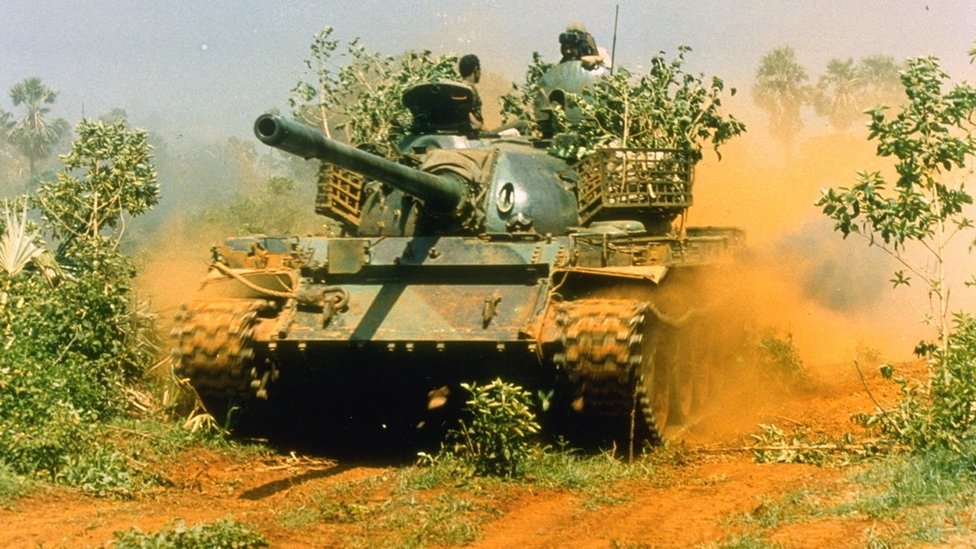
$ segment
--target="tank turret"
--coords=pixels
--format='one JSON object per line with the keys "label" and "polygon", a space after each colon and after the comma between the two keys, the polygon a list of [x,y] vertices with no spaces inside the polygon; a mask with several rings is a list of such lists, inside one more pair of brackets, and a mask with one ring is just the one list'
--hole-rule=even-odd
{"label": "tank turret", "polygon": [[298,122],[276,115],[266,114],[258,117],[254,124],[254,131],[259,140],[268,145],[305,158],[315,158],[341,167],[387,184],[422,201],[427,209],[438,214],[454,213],[465,198],[467,190],[465,181],[456,174],[437,175],[396,163],[325,137],[321,133]]}
{"label": "tank turret", "polygon": [[415,114],[415,131],[421,124],[428,133],[408,135],[401,143],[401,153],[415,168],[327,138],[318,131],[293,120],[270,114],[261,115],[254,123],[255,134],[263,143],[307,159],[314,158],[323,161],[324,169],[320,176],[317,212],[344,223],[349,233],[359,235],[392,236],[503,233],[567,234],[580,225],[575,190],[575,172],[563,161],[550,155],[526,138],[505,139],[457,132],[456,117],[445,116],[437,100],[452,101],[451,94],[431,90],[460,89],[455,85],[441,82],[417,86],[406,93]]}

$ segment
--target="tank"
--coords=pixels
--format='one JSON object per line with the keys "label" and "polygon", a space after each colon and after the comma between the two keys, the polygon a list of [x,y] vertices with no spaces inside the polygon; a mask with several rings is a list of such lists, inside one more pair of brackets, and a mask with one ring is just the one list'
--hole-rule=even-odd
{"label": "tank", "polygon": [[255,136],[266,145],[321,163],[315,210],[342,225],[341,236],[237,236],[212,249],[211,269],[200,290],[177,316],[175,370],[187,378],[216,417],[239,415],[239,431],[271,437],[283,434],[341,444],[401,444],[405,439],[438,440],[467,399],[459,384],[503,378],[537,394],[546,427],[580,443],[662,442],[708,404],[729,321],[721,317],[729,267],[743,246],[744,234],[736,228],[684,226],[692,199],[694,163],[683,151],[663,149],[604,149],[572,164],[546,153],[548,140],[474,132],[467,121],[472,91],[461,83],[437,82],[411,87],[402,99],[413,115],[412,132],[400,142],[397,162],[330,139],[296,121],[267,113],[254,121]]}

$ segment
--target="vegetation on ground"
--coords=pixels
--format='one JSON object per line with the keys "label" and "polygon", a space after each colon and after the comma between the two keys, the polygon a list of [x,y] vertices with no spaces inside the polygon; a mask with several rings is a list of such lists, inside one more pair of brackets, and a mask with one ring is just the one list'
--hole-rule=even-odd
{"label": "vegetation on ground", "polygon": [[852,468],[844,482],[833,485],[803,487],[776,498],[763,498],[753,510],[730,518],[728,523],[738,532],[725,537],[718,547],[742,547],[743,540],[751,540],[746,546],[763,547],[776,546],[770,541],[777,531],[790,525],[826,519],[863,522],[872,526],[865,528],[860,542],[865,546],[880,548],[952,543],[956,539],[972,532],[973,494],[976,490],[976,473],[973,469],[971,459],[960,453],[943,450],[930,450],[925,452],[888,454]]}
{"label": "vegetation on ground", "polygon": [[[899,400],[892,406],[877,404],[874,412],[853,417],[878,438],[830,440],[799,426],[791,435],[776,426],[762,425],[763,434],[754,436],[764,449],[756,451],[758,459],[807,463],[851,463],[853,457],[872,456],[878,458],[857,468],[850,478],[860,489],[842,494],[802,493],[763,504],[742,521],[757,527],[742,536],[728,539],[727,547],[766,545],[768,530],[784,523],[826,516],[859,516],[876,522],[865,534],[865,544],[871,548],[949,542],[972,531],[973,494],[976,490],[973,462],[976,450],[976,318],[969,312],[952,310],[949,277],[950,244],[974,227],[968,215],[973,199],[967,188],[976,159],[976,88],[966,83],[953,83],[934,57],[909,59],[899,77],[905,95],[894,115],[883,105],[869,110],[869,139],[877,141],[877,156],[892,159],[894,177],[880,172],[860,172],[854,186],[826,189],[818,204],[844,237],[855,235],[892,256],[902,267],[890,281],[895,288],[920,281],[929,299],[930,311],[923,321],[935,329],[935,340],[919,342],[915,352],[926,361],[928,375],[921,380],[898,376],[891,364],[880,365],[881,374],[899,385]],[[976,61],[976,46],[969,54]],[[835,66],[837,72],[851,68]]]}
{"label": "vegetation on ground", "polygon": [[155,533],[145,533],[136,528],[123,532],[117,532],[114,536],[114,541],[107,546],[116,549],[189,549],[196,548],[231,549],[246,549],[270,546],[264,537],[247,526],[231,519],[224,519],[212,522],[200,523],[189,527],[181,520],[174,521]]}
{"label": "vegetation on ground", "polygon": [[532,437],[539,432],[540,427],[532,408],[532,395],[521,388],[497,379],[490,383],[483,385],[465,383],[460,386],[471,395],[465,406],[465,414],[457,428],[449,432],[441,454],[448,453],[456,457],[469,468],[474,475],[490,475],[513,477],[523,473],[522,468],[530,454]]}
{"label": "vegetation on ground", "polygon": [[879,409],[876,414],[862,418],[866,425],[877,426],[885,435],[918,451],[942,447],[959,451],[973,441],[976,404],[976,379],[971,364],[976,351],[974,319],[969,313],[952,311],[949,276],[951,243],[974,228],[967,211],[974,199],[965,186],[976,158],[976,88],[966,83],[951,84],[935,58],[927,57],[909,60],[901,78],[907,101],[894,115],[884,106],[870,110],[869,138],[877,142],[877,156],[892,159],[895,177],[876,172],[860,172],[854,186],[826,189],[818,204],[843,236],[856,235],[895,258],[903,268],[890,280],[895,288],[921,282],[929,299],[930,312],[924,320],[935,327],[935,340],[919,342],[915,352],[928,361],[929,377],[918,385],[901,379],[902,399],[895,411]]}
{"label": "vegetation on ground", "polygon": [[533,445],[522,464],[520,477],[509,477],[496,475],[476,476],[470,474],[471,468],[454,454],[446,453],[434,459],[422,458],[416,466],[399,468],[372,477],[336,483],[323,490],[293,498],[290,506],[280,512],[281,526],[300,530],[314,524],[330,524],[338,529],[341,544],[346,547],[417,547],[463,545],[477,540],[482,534],[483,526],[503,514],[524,488],[567,491],[578,496],[581,506],[588,509],[625,504],[629,499],[614,489],[619,481],[639,479],[657,485],[665,485],[672,481],[667,472],[670,465],[686,463],[686,456],[679,451],[666,451],[644,456],[632,463],[626,463],[610,453],[587,455],[568,448],[555,448]]}
{"label": "vegetation on ground", "polygon": [[61,157],[64,167],[33,195],[4,203],[5,216],[0,228],[0,335],[4,352],[0,354],[0,459],[23,475],[41,474],[53,480],[74,484],[88,483],[88,469],[99,464],[113,469],[123,461],[110,450],[98,448],[97,429],[90,428],[126,412],[126,388],[136,383],[157,354],[153,321],[133,298],[131,283],[136,271],[118,248],[127,216],[140,215],[158,200],[158,189],[145,132],[128,129],[123,122],[110,125],[85,120],[76,126],[77,137],[69,153]]}

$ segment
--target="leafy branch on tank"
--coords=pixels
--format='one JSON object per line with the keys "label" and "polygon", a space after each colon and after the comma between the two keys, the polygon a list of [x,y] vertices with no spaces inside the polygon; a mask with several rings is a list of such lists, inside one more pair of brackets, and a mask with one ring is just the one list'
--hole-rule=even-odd
{"label": "leafy branch on tank", "polygon": [[[607,147],[632,148],[666,148],[686,151],[695,162],[702,158],[702,143],[710,143],[717,155],[722,144],[745,131],[745,125],[732,115],[723,113],[722,98],[726,86],[721,78],[689,73],[684,70],[685,54],[692,49],[682,45],[673,59],[667,60],[662,52],[651,58],[649,72],[640,74],[621,67],[593,78],[589,85],[578,91],[564,91],[556,102],[549,97],[546,116],[539,117],[539,97],[552,96],[553,90],[542,78],[552,66],[535,53],[523,84],[514,86],[513,92],[501,98],[503,116],[532,121],[534,131],[540,135],[553,137],[549,152],[568,161],[582,159],[596,150]],[[729,95],[735,95],[737,89],[729,88]]]}
{"label": "leafy branch on tank", "polygon": [[375,152],[389,159],[397,159],[397,144],[409,132],[412,121],[411,113],[400,100],[404,92],[417,84],[442,80],[456,80],[457,57],[453,55],[435,55],[429,50],[410,50],[395,56],[369,52],[357,37],[346,44],[341,65],[333,57],[340,48],[340,41],[332,37],[334,28],[326,26],[314,38],[310,47],[309,56],[304,62],[306,73],[291,90],[289,101],[293,116],[298,120],[317,129],[328,138],[333,138],[333,131],[341,132],[343,142],[359,144],[370,144]]}

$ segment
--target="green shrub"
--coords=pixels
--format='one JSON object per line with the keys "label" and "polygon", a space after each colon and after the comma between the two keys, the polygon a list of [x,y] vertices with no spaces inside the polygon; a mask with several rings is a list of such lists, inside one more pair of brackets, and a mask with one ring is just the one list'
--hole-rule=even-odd
{"label": "green shrub", "polygon": [[139,482],[138,474],[131,470],[124,455],[113,447],[95,446],[86,451],[66,456],[65,464],[59,473],[57,480],[70,486],[75,486],[92,495],[100,497],[113,497],[124,498],[131,497]]}
{"label": "green shrub", "polygon": [[921,451],[945,449],[976,457],[976,317],[958,312],[954,317],[954,329],[948,340],[948,348],[946,352],[932,345],[920,344],[916,352],[927,357],[929,376],[928,380],[914,380],[896,376],[894,368],[885,364],[881,368],[882,374],[900,384],[901,398],[895,408],[857,415],[854,419],[865,426],[878,428],[883,435],[895,444]]}
{"label": "green shrub", "polygon": [[[64,169],[42,183],[33,195],[15,199],[13,211],[5,200],[0,222],[0,460],[24,475],[42,474],[59,481],[78,482],[87,486],[104,486],[103,482],[92,483],[93,470],[121,478],[120,459],[95,451],[96,440],[91,425],[119,415],[125,407],[125,386],[138,379],[157,352],[153,322],[135,303],[132,287],[135,270],[130,260],[119,251],[126,215],[133,216],[146,212],[158,201],[158,186],[145,131],[127,129],[124,122],[108,125],[87,119],[78,124],[70,152],[60,157]],[[59,244],[49,250],[45,237]],[[37,224],[26,219],[41,219]]]}
{"label": "green shrub", "polygon": [[255,547],[268,547],[268,542],[260,534],[235,521],[224,519],[213,522],[200,523],[192,527],[187,527],[182,520],[178,520],[154,534],[141,532],[137,527],[124,532],[117,532],[113,535],[114,543],[110,546],[120,549],[194,549],[198,548],[219,549],[245,549]]}
{"label": "green shrub", "polygon": [[449,449],[474,470],[475,474],[511,477],[521,473],[521,467],[530,453],[530,437],[537,433],[540,427],[531,408],[532,397],[528,392],[519,387],[497,379],[486,385],[462,384],[472,397],[466,402],[465,417],[458,428],[448,434]]}
{"label": "green shrub", "polygon": [[24,271],[14,276],[0,275],[0,291],[5,297],[0,309],[0,459],[22,475],[40,474],[57,481],[67,481],[76,476],[64,474],[68,461],[77,465],[96,458],[82,456],[96,445],[91,426],[121,414],[126,405],[124,387],[137,380],[155,352],[151,321],[143,317],[132,307],[129,283],[134,272],[128,260],[107,246],[90,243],[73,247],[62,265],[65,277],[54,286],[35,272]]}
{"label": "green shrub", "polygon": [[23,495],[28,491],[29,483],[19,475],[7,464],[0,462],[0,507],[4,506],[10,500]]}
{"label": "green shrub", "polygon": [[767,378],[789,388],[793,388],[804,384],[808,379],[804,365],[794,344],[792,334],[787,334],[786,338],[780,338],[772,334],[766,334],[760,342],[758,349],[759,353],[758,362],[762,372]]}

